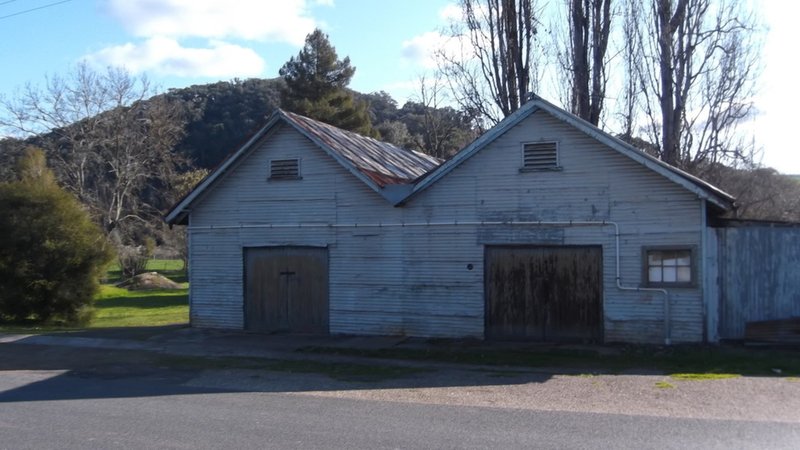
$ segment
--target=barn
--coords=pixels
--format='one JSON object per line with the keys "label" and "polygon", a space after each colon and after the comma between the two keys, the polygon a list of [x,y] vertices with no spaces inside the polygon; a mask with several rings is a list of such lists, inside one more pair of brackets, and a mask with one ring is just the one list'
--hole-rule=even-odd
{"label": "barn", "polygon": [[718,240],[711,224],[734,206],[734,198],[705,182],[649,156],[536,96],[520,109],[445,162],[280,110],[271,115],[268,123],[173,208],[165,218],[169,224],[186,225],[189,239],[191,326],[266,332],[408,336],[582,342],[700,342],[717,340],[719,324]]}

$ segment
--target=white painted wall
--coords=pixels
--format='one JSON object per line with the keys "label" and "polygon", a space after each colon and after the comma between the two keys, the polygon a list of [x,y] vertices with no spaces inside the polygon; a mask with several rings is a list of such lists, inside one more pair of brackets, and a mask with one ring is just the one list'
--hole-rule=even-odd
{"label": "white painted wall", "polygon": [[[417,336],[482,337],[484,324],[483,254],[485,244],[603,245],[604,262],[605,341],[656,342],[663,341],[663,302],[661,294],[616,290],[613,227],[442,226],[393,228],[254,228],[207,230],[208,226],[305,223],[346,224],[456,221],[607,220],[620,223],[622,283],[635,286],[641,284],[642,245],[694,245],[701,260],[701,202],[696,196],[541,111],[529,117],[404,206],[394,208],[298,132],[284,126],[276,130],[194,206],[191,214],[192,274],[192,322],[199,327],[241,328],[243,324],[242,247],[269,245],[328,245],[330,261],[330,325],[332,333],[413,335]],[[671,290],[673,341],[698,341],[703,339],[702,282],[696,288]],[[522,141],[558,140],[562,171],[520,173]],[[266,181],[269,158],[301,157],[302,181]]]}

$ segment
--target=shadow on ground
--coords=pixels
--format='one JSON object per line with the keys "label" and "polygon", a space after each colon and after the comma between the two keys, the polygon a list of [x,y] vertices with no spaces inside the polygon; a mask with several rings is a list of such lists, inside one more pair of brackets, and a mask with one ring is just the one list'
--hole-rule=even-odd
{"label": "shadow on ground", "polygon": [[[28,342],[0,344],[0,403],[30,401],[182,395],[215,392],[295,392],[509,385],[547,382],[555,375],[589,376],[596,373],[655,374],[690,372],[760,376],[790,375],[800,370],[800,353],[796,350],[772,350],[694,346],[668,348],[654,347],[559,345],[536,345],[528,343],[487,343],[479,341],[437,341],[384,337],[265,335],[192,329],[184,326],[97,329],[27,338]],[[65,338],[81,343],[82,347],[62,345],[56,341]]]}

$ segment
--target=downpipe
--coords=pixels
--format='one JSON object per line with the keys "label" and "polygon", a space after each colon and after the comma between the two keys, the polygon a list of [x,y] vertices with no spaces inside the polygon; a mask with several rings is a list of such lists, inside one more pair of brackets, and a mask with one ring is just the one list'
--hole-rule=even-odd
{"label": "downpipe", "polygon": [[309,228],[393,228],[439,226],[499,226],[503,225],[524,226],[614,226],[616,287],[619,291],[655,292],[663,295],[664,329],[664,345],[671,345],[671,318],[670,297],[667,289],[659,288],[650,288],[634,286],[626,286],[622,284],[621,273],[620,233],[618,223],[611,221],[578,221],[570,220],[568,221],[455,221],[451,222],[371,223],[357,224],[359,223],[341,224],[312,223],[278,224],[245,224],[233,225],[188,227],[188,231],[201,230],[209,231],[214,230],[247,229],[259,228],[276,229]]}

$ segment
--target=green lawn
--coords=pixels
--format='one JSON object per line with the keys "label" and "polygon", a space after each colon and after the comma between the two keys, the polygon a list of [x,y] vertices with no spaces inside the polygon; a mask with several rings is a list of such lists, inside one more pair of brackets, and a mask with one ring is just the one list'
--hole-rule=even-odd
{"label": "green lawn", "polygon": [[120,277],[119,267],[115,265],[109,268],[105,281],[95,299],[93,319],[84,327],[63,327],[48,325],[38,325],[16,324],[0,325],[0,332],[38,333],[43,332],[70,331],[79,329],[148,326],[155,326],[184,323],[188,322],[189,315],[188,298],[188,285],[181,260],[151,260],[146,268],[151,271],[156,271],[179,283],[183,283],[184,288],[176,290],[156,290],[132,291],[114,286]]}
{"label": "green lawn", "polygon": [[156,290],[132,291],[114,286],[114,280],[119,280],[120,276],[119,266],[115,264],[110,267],[107,276],[108,284],[102,285],[99,293],[95,298],[95,315],[87,328],[100,328],[146,326],[156,326],[188,322],[188,286],[182,260],[175,260],[153,259],[148,262],[147,271],[156,271],[176,282],[184,284],[184,289],[176,290]]}
{"label": "green lawn", "polygon": [[176,290],[130,291],[110,285],[103,285],[95,303],[95,315],[88,327],[93,328],[125,327],[132,326],[154,326],[188,322],[188,288]]}

